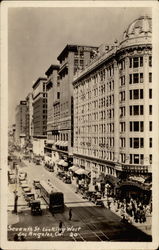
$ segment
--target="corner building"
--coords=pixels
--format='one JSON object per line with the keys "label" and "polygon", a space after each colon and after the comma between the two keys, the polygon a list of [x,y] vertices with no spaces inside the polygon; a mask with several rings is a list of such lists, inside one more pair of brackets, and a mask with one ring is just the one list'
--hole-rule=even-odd
{"label": "corner building", "polygon": [[151,189],[151,179],[151,166],[153,162],[152,148],[153,144],[152,131],[153,126],[152,115],[153,110],[152,101],[152,46],[151,37],[152,33],[151,18],[145,16],[139,18],[131,23],[123,35],[123,39],[120,43],[116,42],[113,46],[104,46],[99,48],[100,54],[96,55],[93,61],[81,72],[75,77],[73,82],[74,92],[74,147],[73,158],[74,164],[86,169],[91,172],[91,185],[101,181],[108,185],[110,193],[121,196],[126,194],[129,197],[140,195],[140,199],[150,199]]}

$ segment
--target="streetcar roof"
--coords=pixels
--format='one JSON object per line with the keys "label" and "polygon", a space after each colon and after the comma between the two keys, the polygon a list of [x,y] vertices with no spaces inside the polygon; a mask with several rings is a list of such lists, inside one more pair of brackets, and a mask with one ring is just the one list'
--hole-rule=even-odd
{"label": "streetcar roof", "polygon": [[48,183],[44,181],[40,181],[41,186],[50,194],[52,193],[59,192],[51,183],[49,185]]}

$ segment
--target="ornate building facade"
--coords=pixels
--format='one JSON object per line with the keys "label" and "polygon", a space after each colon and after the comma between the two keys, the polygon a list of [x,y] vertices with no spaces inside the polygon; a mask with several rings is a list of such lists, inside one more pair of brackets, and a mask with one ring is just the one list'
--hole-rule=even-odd
{"label": "ornate building facade", "polygon": [[147,16],[143,16],[132,22],[124,33],[121,43],[115,42],[113,46],[103,46],[90,64],[82,71],[78,73],[73,82],[74,92],[74,145],[73,158],[74,164],[86,169],[91,172],[91,184],[101,176],[114,187],[121,186],[125,187],[132,186],[137,189],[143,189],[147,193],[150,189],[150,185],[145,183],[147,178],[151,178],[151,167],[153,163],[153,157],[152,150],[153,144],[152,131],[153,127],[152,114],[153,110],[152,99],[152,44],[151,40],[152,30],[151,18]]}

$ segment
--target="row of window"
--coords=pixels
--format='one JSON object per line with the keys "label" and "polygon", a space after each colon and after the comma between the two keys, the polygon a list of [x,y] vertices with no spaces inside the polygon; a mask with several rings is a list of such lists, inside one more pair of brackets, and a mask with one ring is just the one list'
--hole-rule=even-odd
{"label": "row of window", "polygon": [[[144,138],[130,138],[130,148],[143,148],[144,146]],[[149,138],[149,147],[152,148],[152,138]]]}
{"label": "row of window", "polygon": [[[81,145],[83,147],[92,147],[96,146],[98,147],[110,149],[112,147],[114,147],[114,137],[80,137],[80,139],[76,138],[75,143]],[[139,148],[144,148],[144,138],[140,137],[142,138],[133,137],[135,138],[129,138],[129,147],[132,148],[136,149]],[[125,148],[126,146],[126,139],[125,137],[121,137],[120,140],[119,144],[121,148]],[[149,148],[152,148],[152,138],[149,138]]]}
{"label": "row of window", "polygon": [[[91,149],[88,148],[86,149],[78,147],[76,147],[75,150],[79,153],[95,157],[101,157],[99,158],[112,161],[116,160],[115,157],[115,153],[110,151],[111,152],[107,152],[103,150]],[[144,154],[133,154],[127,155],[123,153],[120,153],[119,156],[119,162],[125,163],[126,161],[129,164],[144,164],[144,160],[149,161],[149,164],[152,164],[152,154],[149,154],[149,159],[145,159],[144,156]]]}
{"label": "row of window", "polygon": [[[134,84],[143,83],[144,81],[144,77],[143,73],[136,73],[132,74],[129,74],[129,84]],[[149,72],[149,83],[153,82],[152,81],[152,74],[153,73]]]}

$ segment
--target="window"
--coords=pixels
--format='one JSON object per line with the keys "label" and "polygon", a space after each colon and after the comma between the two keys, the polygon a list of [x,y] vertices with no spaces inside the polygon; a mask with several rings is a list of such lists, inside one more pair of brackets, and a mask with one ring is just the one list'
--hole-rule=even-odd
{"label": "window", "polygon": [[131,100],[134,99],[134,100],[137,99],[143,99],[143,89],[137,90],[139,89],[133,89],[135,90],[131,90],[130,89],[129,94]]}
{"label": "window", "polygon": [[149,147],[152,148],[152,138],[149,138]]}
{"label": "window", "polygon": [[139,99],[139,90],[133,90],[133,99]]}
{"label": "window", "polygon": [[140,154],[140,164],[144,164],[144,155],[142,154]]}
{"label": "window", "polygon": [[152,56],[149,56],[149,65],[151,68],[152,64]]}
{"label": "window", "polygon": [[132,84],[132,74],[130,74],[129,77],[129,84]]}
{"label": "window", "polygon": [[140,131],[143,132],[144,130],[144,122],[142,120],[140,123]]}
{"label": "window", "polygon": [[143,67],[143,57],[140,57],[140,67]]}
{"label": "window", "polygon": [[133,83],[138,83],[139,81],[139,74],[133,74]]}
{"label": "window", "polygon": [[152,105],[149,105],[149,115],[152,115]]}
{"label": "window", "polygon": [[139,122],[134,122],[134,131],[139,131]]}
{"label": "window", "polygon": [[140,132],[138,131],[143,132],[144,130],[144,125],[143,121],[137,122],[139,121],[134,121],[136,122],[130,122],[129,124],[131,133],[132,132],[134,131],[135,132]]}
{"label": "window", "polygon": [[150,154],[149,157],[149,163],[152,164],[152,154]]}
{"label": "window", "polygon": [[140,89],[140,99],[143,99],[143,89]]}
{"label": "window", "polygon": [[57,92],[57,99],[60,99],[60,92]]}
{"label": "window", "polygon": [[132,58],[129,58],[129,68],[132,68]]}
{"label": "window", "polygon": [[139,148],[139,138],[134,138],[134,148]]}
{"label": "window", "polygon": [[144,138],[140,138],[140,148],[143,148],[144,146]]}
{"label": "window", "polygon": [[138,57],[134,57],[133,60],[133,68],[137,68],[139,65],[139,58]]}
{"label": "window", "polygon": [[142,105],[140,105],[140,115],[143,115],[144,113],[144,106]]}
{"label": "window", "polygon": [[152,80],[152,73],[150,71],[149,76],[149,81],[151,84]]}
{"label": "window", "polygon": [[140,73],[140,83],[143,83],[143,73]]}
{"label": "window", "polygon": [[134,154],[134,164],[139,164],[139,155],[138,154]]}
{"label": "window", "polygon": [[149,131],[152,131],[152,121],[149,121]]}
{"label": "window", "polygon": [[149,99],[152,99],[152,89],[149,89]]}
{"label": "window", "polygon": [[120,132],[125,132],[125,122],[120,122]]}
{"label": "window", "polygon": [[133,111],[134,115],[139,115],[139,107],[140,106],[137,105],[133,106],[133,110],[134,112]]}
{"label": "window", "polygon": [[143,115],[144,111],[144,109],[143,105],[137,106],[139,105],[133,105],[135,106],[130,106],[129,108],[130,112],[130,115]]}

